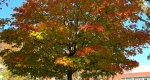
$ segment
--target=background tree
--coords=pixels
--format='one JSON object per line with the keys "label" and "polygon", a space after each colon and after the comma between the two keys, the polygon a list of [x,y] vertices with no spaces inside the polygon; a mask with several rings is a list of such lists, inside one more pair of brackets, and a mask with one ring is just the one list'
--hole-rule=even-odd
{"label": "background tree", "polygon": [[142,9],[141,14],[145,14],[147,18],[148,19],[143,19],[142,17],[138,17],[140,18],[138,19],[144,22],[145,22],[146,26],[149,26],[150,28],[150,20],[149,22],[150,18],[150,8],[149,4],[150,6],[150,1],[148,0],[142,0]]}
{"label": "background tree", "polygon": [[[2,29],[3,31],[4,27],[4,23],[5,24],[9,21],[5,21],[9,19],[4,19],[0,18],[0,33]],[[1,0],[0,3],[0,11],[2,9],[1,6],[1,5],[6,4],[7,7],[8,5],[7,0]]]}
{"label": "background tree", "polygon": [[67,75],[68,80],[72,80],[72,74],[78,71],[81,73],[82,77],[90,76],[95,77],[99,75],[114,75],[118,73],[123,73],[123,70],[129,70],[133,68],[138,66],[138,61],[128,59],[129,56],[134,56],[139,53],[142,54],[142,48],[146,48],[145,44],[148,43],[149,45],[150,36],[148,27],[140,29],[135,25],[124,26],[124,22],[129,19],[133,22],[137,22],[138,18],[137,14],[141,11],[138,0],[84,0],[27,0],[21,7],[13,9],[18,13],[12,14],[15,19],[11,24],[17,27],[6,30],[2,33],[2,40],[10,44],[15,43],[14,47],[20,47],[20,51],[14,51],[6,49],[1,52],[1,56],[2,56],[6,65],[7,65],[9,70],[16,74],[22,75],[26,75],[30,74],[35,77],[54,77],[61,78]]}
{"label": "background tree", "polygon": [[[142,0],[142,13],[145,14],[146,14],[147,19],[143,19],[142,17],[138,17],[140,18],[138,19],[142,21],[145,22],[146,26],[149,27],[150,27],[150,0]],[[150,59],[150,53],[147,58]]]}
{"label": "background tree", "polygon": [[[5,4],[6,4],[7,7],[8,5],[7,1],[9,0],[1,0],[0,3],[0,5]],[[0,8],[2,9],[1,6]]]}
{"label": "background tree", "polygon": [[4,59],[0,58],[0,80],[29,80],[31,78],[29,76],[25,76],[25,77],[12,74],[9,70],[6,69],[8,68],[3,65],[3,60]]}
{"label": "background tree", "polygon": [[20,76],[15,75],[10,72],[9,70],[5,69],[1,71],[0,74],[2,76],[3,76],[1,80],[29,80],[30,78],[29,79],[26,75],[26,77]]}
{"label": "background tree", "polygon": [[[144,0],[143,3],[143,11],[150,19],[150,5],[149,7],[150,3],[150,0]],[[145,3],[145,4],[144,5],[144,3]]]}

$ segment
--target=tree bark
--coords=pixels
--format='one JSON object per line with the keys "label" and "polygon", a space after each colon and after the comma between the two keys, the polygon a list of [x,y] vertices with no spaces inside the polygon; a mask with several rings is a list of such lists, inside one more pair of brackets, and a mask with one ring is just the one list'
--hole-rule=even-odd
{"label": "tree bark", "polygon": [[72,74],[73,74],[72,70],[69,70],[67,74],[67,78],[68,80],[72,80]]}

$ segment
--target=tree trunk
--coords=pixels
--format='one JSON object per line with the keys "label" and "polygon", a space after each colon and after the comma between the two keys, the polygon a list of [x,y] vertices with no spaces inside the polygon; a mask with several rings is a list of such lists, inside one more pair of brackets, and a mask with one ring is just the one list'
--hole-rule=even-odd
{"label": "tree trunk", "polygon": [[67,74],[67,80],[72,80],[72,74],[73,74],[72,70],[69,70]]}

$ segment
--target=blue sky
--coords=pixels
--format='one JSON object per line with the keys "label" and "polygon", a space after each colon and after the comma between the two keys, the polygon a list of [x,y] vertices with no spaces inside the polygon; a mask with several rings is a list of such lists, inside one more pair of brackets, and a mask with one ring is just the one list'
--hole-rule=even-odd
{"label": "blue sky", "polygon": [[[13,8],[21,6],[23,1],[25,0],[10,0],[9,5],[7,8],[5,5],[0,5],[0,7],[4,8],[1,10],[0,11],[0,18],[10,18],[12,13],[14,13]],[[143,49],[143,54],[139,54],[136,56],[132,58],[136,60],[141,64],[139,65],[149,65],[150,64],[150,60],[147,60],[147,57],[150,52],[150,48],[146,48],[148,49]],[[145,24],[139,21],[138,25],[141,26]]]}
{"label": "blue sky", "polygon": [[5,4],[1,5],[0,6],[1,7],[4,9],[0,10],[0,18],[10,18],[12,16],[10,14],[14,13],[13,8],[18,7],[22,5],[24,0],[10,0],[9,5],[8,3],[9,6],[7,8]]}

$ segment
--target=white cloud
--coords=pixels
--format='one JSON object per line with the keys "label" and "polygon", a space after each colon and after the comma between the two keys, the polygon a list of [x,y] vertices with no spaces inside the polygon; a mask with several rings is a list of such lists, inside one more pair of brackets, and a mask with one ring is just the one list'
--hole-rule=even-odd
{"label": "white cloud", "polygon": [[130,73],[141,72],[150,72],[150,65],[143,65],[141,66],[140,66],[131,70],[129,73],[132,72]]}

